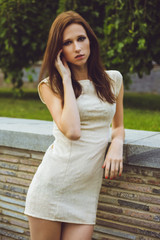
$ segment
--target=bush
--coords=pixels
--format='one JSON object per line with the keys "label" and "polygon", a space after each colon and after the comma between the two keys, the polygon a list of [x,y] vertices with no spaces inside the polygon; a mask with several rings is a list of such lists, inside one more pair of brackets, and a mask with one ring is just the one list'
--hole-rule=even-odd
{"label": "bush", "polygon": [[45,50],[46,42],[50,26],[55,17],[58,6],[57,1],[53,1],[47,0],[43,1],[35,0],[14,0],[10,1],[6,0],[0,0],[0,60],[0,67],[4,73],[6,78],[8,78],[13,84],[14,88],[20,88],[22,85],[22,75],[23,77],[22,69],[31,66],[35,62],[41,59]]}

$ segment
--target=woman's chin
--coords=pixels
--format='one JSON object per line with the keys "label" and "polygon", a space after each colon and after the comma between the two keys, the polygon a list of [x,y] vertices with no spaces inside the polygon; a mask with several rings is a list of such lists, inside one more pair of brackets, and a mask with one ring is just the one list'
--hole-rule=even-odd
{"label": "woman's chin", "polygon": [[87,61],[86,60],[84,61],[78,61],[70,63],[69,64],[71,68],[72,66],[75,67],[85,67],[87,65]]}

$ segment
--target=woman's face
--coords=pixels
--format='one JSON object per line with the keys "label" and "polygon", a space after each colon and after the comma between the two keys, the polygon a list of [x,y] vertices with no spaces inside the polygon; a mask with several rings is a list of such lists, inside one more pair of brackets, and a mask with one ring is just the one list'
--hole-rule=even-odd
{"label": "woman's face", "polygon": [[69,25],[64,31],[63,36],[63,45],[62,49],[63,51],[63,55],[67,62],[74,65],[81,66],[85,65],[87,62],[88,58],[90,54],[90,42],[86,32],[83,26],[82,25],[73,23],[74,24]]}

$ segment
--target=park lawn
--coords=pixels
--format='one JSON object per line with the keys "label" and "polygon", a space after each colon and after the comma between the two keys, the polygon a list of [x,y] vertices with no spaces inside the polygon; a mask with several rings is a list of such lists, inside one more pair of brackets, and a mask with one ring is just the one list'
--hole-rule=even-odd
{"label": "park lawn", "polygon": [[[17,118],[34,119],[47,120],[52,121],[52,119],[47,108],[46,107],[40,100],[36,98],[34,99],[16,99],[8,97],[8,98],[4,97],[0,97],[0,117],[12,117]],[[130,129],[144,130],[153,131],[160,131],[160,112],[157,110],[150,110],[124,107],[124,122],[125,128]]]}
{"label": "park lawn", "polygon": [[124,124],[125,128],[130,129],[144,130],[151,131],[160,131],[160,112],[155,110],[146,110],[126,108],[124,110]]}
{"label": "park lawn", "polygon": [[51,121],[52,119],[48,110],[46,107],[47,106],[40,101],[41,100],[35,99],[23,99],[5,98],[0,98],[0,117],[10,117],[17,118],[34,119],[47,120]]}

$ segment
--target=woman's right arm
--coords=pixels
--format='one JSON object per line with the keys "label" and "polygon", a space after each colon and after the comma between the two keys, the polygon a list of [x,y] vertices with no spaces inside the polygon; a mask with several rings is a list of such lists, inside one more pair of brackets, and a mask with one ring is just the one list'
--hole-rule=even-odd
{"label": "woman's right arm", "polygon": [[44,101],[48,108],[53,119],[60,130],[65,136],[72,140],[76,140],[80,138],[81,131],[80,124],[80,118],[77,104],[76,99],[72,85],[71,76],[69,68],[64,59],[63,62],[60,59],[60,53],[57,58],[56,66],[62,77],[64,90],[64,104],[62,107],[62,100],[58,95],[54,94],[50,87],[48,85],[44,84],[41,85],[41,94]]}

